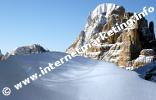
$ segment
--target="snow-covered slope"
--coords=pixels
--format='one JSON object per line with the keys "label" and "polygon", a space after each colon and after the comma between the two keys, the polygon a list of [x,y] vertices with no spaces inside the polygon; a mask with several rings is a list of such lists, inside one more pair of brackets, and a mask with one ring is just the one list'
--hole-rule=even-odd
{"label": "snow-covered slope", "polygon": [[143,79],[151,81],[156,82],[156,62],[152,62],[154,63],[147,64],[144,66],[135,70]]}
{"label": "snow-covered slope", "polygon": [[[22,88],[21,90],[17,91],[14,88],[11,95],[5,98],[0,92],[0,100],[155,100],[156,96],[156,84],[151,82],[146,81],[138,77],[138,75],[134,72],[128,71],[118,68],[112,64],[89,59],[81,57],[77,57],[63,65],[57,68],[45,76],[29,85]],[[66,55],[65,53],[57,52],[50,52],[52,53],[35,54],[27,55],[21,56],[23,55],[18,55],[11,57],[5,61],[0,62],[0,89],[7,86],[13,89],[13,85],[26,78],[30,75],[38,71],[40,66],[44,66],[50,62],[52,63],[57,60]]]}

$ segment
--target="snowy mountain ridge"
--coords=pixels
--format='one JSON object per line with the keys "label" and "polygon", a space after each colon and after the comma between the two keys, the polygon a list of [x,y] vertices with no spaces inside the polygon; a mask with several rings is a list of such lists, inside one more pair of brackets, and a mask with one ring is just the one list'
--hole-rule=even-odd
{"label": "snowy mountain ridge", "polygon": [[120,7],[115,4],[111,3],[105,3],[98,5],[91,13],[91,15],[90,15],[93,20],[96,16],[100,16],[101,14],[105,15],[106,18],[108,18],[112,11],[117,9]]}
{"label": "snowy mountain ridge", "polygon": [[120,7],[112,3],[104,3],[99,5],[90,13],[89,17],[88,15],[88,20],[86,25],[85,26],[84,32],[87,34],[85,34],[86,36],[86,40],[90,38],[91,36],[92,35],[98,32],[95,28],[100,24],[104,25],[105,24],[107,23],[109,15],[110,16],[112,12],[112,11],[116,10]]}

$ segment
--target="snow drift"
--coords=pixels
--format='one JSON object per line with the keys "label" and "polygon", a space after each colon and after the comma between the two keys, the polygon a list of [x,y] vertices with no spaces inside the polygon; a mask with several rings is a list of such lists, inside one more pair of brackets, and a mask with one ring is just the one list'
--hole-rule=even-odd
{"label": "snow drift", "polygon": [[6,86],[10,87],[12,90],[12,94],[7,97],[3,96],[0,92],[0,100],[155,100],[156,96],[156,84],[151,82],[146,81],[138,77],[137,73],[119,68],[112,64],[99,61],[95,60],[91,60],[86,58],[80,57],[76,57],[70,61],[59,67],[54,70],[45,76],[44,76],[27,86],[24,86],[21,90],[17,91],[17,90],[13,88],[13,85],[33,74],[38,71],[40,66],[46,66],[49,62],[53,62],[57,60],[66,55],[65,53],[57,52],[49,52],[51,53],[35,54],[27,55],[21,56],[23,55],[18,55],[11,57],[5,61],[0,62],[0,89]]}

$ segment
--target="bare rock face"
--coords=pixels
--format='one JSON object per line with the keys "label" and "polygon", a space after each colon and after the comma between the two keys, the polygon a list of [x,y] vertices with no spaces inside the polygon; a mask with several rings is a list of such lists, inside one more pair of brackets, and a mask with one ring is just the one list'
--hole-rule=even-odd
{"label": "bare rock face", "polygon": [[[134,27],[128,27],[108,37],[107,39],[103,40],[97,42],[98,45],[94,45],[81,54],[83,56],[95,59],[97,59],[112,62],[116,64],[121,67],[128,68],[136,68],[142,66],[147,63],[149,63],[149,60],[148,62],[144,62],[141,64],[137,64],[137,62],[139,58],[142,54],[146,57],[146,56],[149,57],[148,53],[150,56],[154,57],[156,49],[156,41],[154,33],[154,23],[150,21],[149,26],[147,20],[143,18],[135,22]],[[84,29],[74,43],[67,49],[67,53],[77,53],[76,49],[77,49],[83,46],[91,41],[96,39],[99,37],[99,33],[107,33],[112,27],[125,22],[131,18],[135,14],[130,12],[126,12],[124,7],[109,3],[104,3],[106,4],[101,4],[94,9],[90,14],[88,18],[87,23]],[[151,58],[150,62],[154,61],[155,58]],[[146,49],[150,49],[151,51],[146,50]]]}
{"label": "bare rock face", "polygon": [[76,40],[68,49],[68,51],[73,52],[75,51],[75,48],[82,47],[80,46],[84,45],[85,37],[85,32],[83,31],[81,31],[79,36]]}

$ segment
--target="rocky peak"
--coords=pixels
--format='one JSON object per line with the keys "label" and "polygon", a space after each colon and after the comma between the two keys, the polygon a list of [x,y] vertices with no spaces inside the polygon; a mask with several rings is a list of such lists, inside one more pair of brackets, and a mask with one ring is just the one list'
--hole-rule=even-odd
{"label": "rocky peak", "polygon": [[107,18],[109,17],[109,16],[112,12],[113,11],[119,8],[120,7],[112,3],[105,3],[103,4],[98,5],[93,11],[92,10],[90,17],[91,15],[91,19],[94,19],[95,17],[103,15]]}
{"label": "rocky peak", "polygon": [[125,10],[122,6],[118,6],[114,4],[110,3],[103,3],[105,4],[101,4],[96,7],[90,14],[88,17],[87,24],[86,23],[85,28],[84,30],[86,38],[85,39],[86,41],[92,37],[90,36],[92,36],[97,33],[101,31],[102,31],[102,26],[108,23],[109,20],[111,20],[110,17],[111,15],[114,20],[118,18],[116,17],[118,17],[120,13],[121,15],[124,14]]}
{"label": "rocky peak", "polygon": [[43,48],[43,47],[38,44],[34,44],[32,45],[19,47],[16,49],[9,53],[9,55],[19,55],[32,54],[36,54],[41,53],[49,51]]}
{"label": "rocky peak", "polygon": [[[156,58],[153,58],[156,51],[156,41],[154,33],[154,23],[150,22],[148,26],[148,21],[144,18],[143,18],[136,22],[136,23],[133,27],[129,27],[119,32],[118,33],[108,37],[107,39],[103,41],[99,41],[100,46],[93,46],[81,55],[92,58],[111,62],[115,63],[119,66],[128,68],[131,67],[135,68],[143,65],[147,63],[151,62]],[[117,24],[120,24],[127,21],[127,20],[131,18],[131,16],[135,14],[131,12],[126,12],[124,7],[122,6],[118,6],[114,4],[108,3],[104,3],[106,4],[101,4],[94,9],[89,15],[88,19],[83,31],[80,34],[78,38],[74,42],[67,50],[68,53],[72,53],[77,51],[75,50],[82,46],[83,46],[90,41],[97,38],[100,32],[104,33],[109,31],[111,28]],[[154,52],[152,58],[151,56],[148,58],[152,59],[150,61],[146,61],[145,60],[143,64],[136,64],[138,60],[142,53],[143,52],[149,52],[149,49],[151,50],[150,52]],[[146,58],[147,55],[142,55],[144,56],[140,58]]]}
{"label": "rocky peak", "polygon": [[16,49],[9,53],[6,53],[2,58],[2,60],[5,60],[11,56],[18,55],[23,55],[36,54],[40,53],[49,52],[49,50],[47,50],[40,45],[38,44],[34,44],[32,45],[24,46],[16,48]]}

